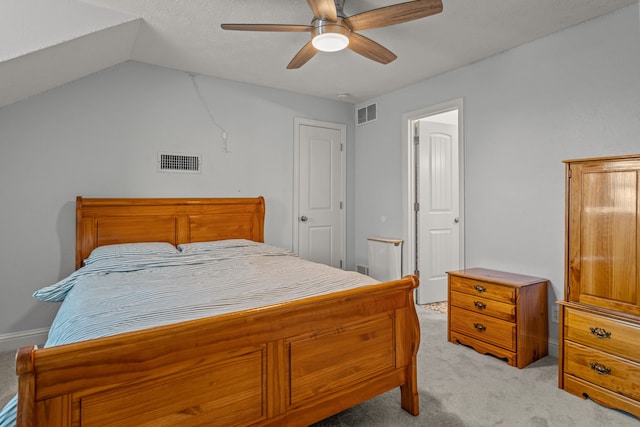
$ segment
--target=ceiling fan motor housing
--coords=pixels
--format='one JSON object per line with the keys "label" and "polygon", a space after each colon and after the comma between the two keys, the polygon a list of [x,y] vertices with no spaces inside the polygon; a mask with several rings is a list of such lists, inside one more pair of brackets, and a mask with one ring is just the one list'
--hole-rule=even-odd
{"label": "ceiling fan motor housing", "polygon": [[347,37],[349,37],[351,30],[347,24],[343,19],[339,17],[336,22],[332,22],[324,19],[314,19],[314,22],[312,24],[314,28],[311,32],[311,36],[312,40],[315,36],[322,34],[330,33],[337,34],[341,34]]}

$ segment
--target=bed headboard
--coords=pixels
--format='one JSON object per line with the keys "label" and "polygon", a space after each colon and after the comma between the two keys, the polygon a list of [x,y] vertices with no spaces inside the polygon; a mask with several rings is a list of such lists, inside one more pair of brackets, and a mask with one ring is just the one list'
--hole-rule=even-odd
{"label": "bed headboard", "polygon": [[78,196],[76,202],[76,269],[81,267],[82,263],[95,247],[109,244],[143,242],[164,241],[176,245],[182,243],[239,238],[264,242],[264,226],[265,204],[263,197],[251,198],[83,198]]}

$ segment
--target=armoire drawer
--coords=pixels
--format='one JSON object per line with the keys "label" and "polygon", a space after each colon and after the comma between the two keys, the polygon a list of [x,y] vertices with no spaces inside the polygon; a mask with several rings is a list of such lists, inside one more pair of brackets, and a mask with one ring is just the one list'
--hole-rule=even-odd
{"label": "armoire drawer", "polygon": [[461,333],[484,342],[492,344],[508,350],[512,352],[516,350],[516,324],[484,315],[476,313],[456,307],[451,307],[451,330]]}
{"label": "armoire drawer", "polygon": [[452,306],[459,307],[477,313],[494,317],[511,322],[515,322],[516,318],[516,307],[514,304],[510,304],[479,296],[472,295],[460,292],[452,291],[450,296],[451,300],[450,302]]}
{"label": "armoire drawer", "polygon": [[616,355],[639,362],[640,362],[640,352],[638,352],[638,344],[640,341],[640,330],[637,326],[611,318],[566,307],[565,309],[564,334],[565,339],[569,340]]}
{"label": "armoire drawer", "polygon": [[515,290],[511,287],[503,286],[496,284],[470,278],[457,276],[452,276],[450,280],[450,290],[461,292],[472,295],[509,303],[515,303]]}
{"label": "armoire drawer", "polygon": [[637,380],[640,376],[640,364],[600,351],[574,343],[570,341],[565,341],[564,360],[565,373],[582,379],[612,391],[626,396],[636,400],[640,400],[640,389],[637,385]]}

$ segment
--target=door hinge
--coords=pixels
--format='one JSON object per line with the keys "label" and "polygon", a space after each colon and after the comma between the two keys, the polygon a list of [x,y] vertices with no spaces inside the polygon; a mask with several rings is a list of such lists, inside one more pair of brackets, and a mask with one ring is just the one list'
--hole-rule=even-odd
{"label": "door hinge", "polygon": [[420,276],[420,271],[416,269],[414,272],[414,275],[418,277]]}
{"label": "door hinge", "polygon": [[340,201],[339,207],[342,211],[343,207],[343,203],[344,202]]}
{"label": "door hinge", "polygon": [[572,176],[572,169],[568,169],[568,178],[571,178]]}
{"label": "door hinge", "polygon": [[344,149],[342,142],[340,145],[340,151],[342,152]]}
{"label": "door hinge", "polygon": [[419,136],[414,136],[414,145],[419,145],[419,143],[420,139]]}
{"label": "door hinge", "polygon": [[420,208],[419,202],[415,202],[414,205],[414,211],[417,212],[421,209]]}
{"label": "door hinge", "polygon": [[340,261],[339,265],[340,263],[340,267],[342,270],[343,266],[343,262],[341,259]]}

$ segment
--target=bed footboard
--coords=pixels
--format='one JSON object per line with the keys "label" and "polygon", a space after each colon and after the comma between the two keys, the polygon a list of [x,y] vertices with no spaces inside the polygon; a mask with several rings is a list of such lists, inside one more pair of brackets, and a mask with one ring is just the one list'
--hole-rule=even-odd
{"label": "bed footboard", "polygon": [[419,344],[419,327],[412,291],[419,285],[416,277],[408,276],[400,280],[297,301],[61,346],[41,349],[33,347],[20,349],[17,359],[19,383],[18,426],[163,426],[306,425],[327,417],[396,387],[401,387],[401,406],[412,415],[419,415],[419,401],[416,378],[416,357]]}

